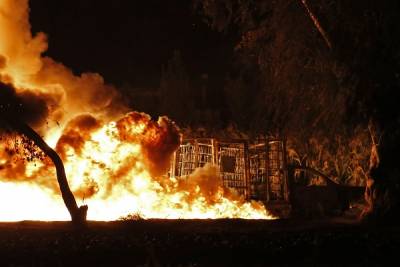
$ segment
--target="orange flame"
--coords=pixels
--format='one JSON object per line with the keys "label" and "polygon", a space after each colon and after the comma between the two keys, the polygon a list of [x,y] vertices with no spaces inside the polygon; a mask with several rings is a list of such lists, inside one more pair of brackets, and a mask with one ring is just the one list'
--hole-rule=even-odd
{"label": "orange flame", "polygon": [[[118,92],[111,86],[104,84],[102,77],[97,74],[87,73],[77,77],[63,65],[41,55],[47,48],[46,36],[42,32],[32,37],[28,17],[29,9],[27,0],[0,0],[0,81],[12,83],[20,95],[26,94],[32,103],[36,98],[45,102],[46,110],[41,113],[43,117],[34,125],[35,129],[44,135],[47,142],[54,147],[64,162],[71,189],[78,200],[89,205],[88,220],[115,220],[122,216],[137,215],[143,218],[250,218],[263,219],[272,218],[262,204],[255,202],[247,203],[234,192],[224,187],[216,167],[207,166],[196,171],[186,179],[177,179],[166,175],[172,155],[179,145],[180,133],[175,124],[166,117],[162,117],[155,123],[147,114],[132,112],[123,115],[127,110],[119,101]],[[69,215],[62,202],[53,167],[48,159],[28,161],[20,161],[20,155],[7,152],[4,142],[0,142],[0,221],[14,221],[27,219],[44,220],[69,220]]]}

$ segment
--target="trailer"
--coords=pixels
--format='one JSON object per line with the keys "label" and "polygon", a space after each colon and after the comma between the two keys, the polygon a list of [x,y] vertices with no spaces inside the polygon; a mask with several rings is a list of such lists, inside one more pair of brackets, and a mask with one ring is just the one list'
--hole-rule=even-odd
{"label": "trailer", "polygon": [[224,186],[233,189],[247,200],[253,200],[262,201],[268,208],[272,212],[281,217],[287,217],[290,212],[290,208],[288,178],[285,142],[277,138],[267,137],[251,141],[247,139],[229,139],[203,138],[183,139],[179,148],[175,153],[171,166],[170,174],[176,178],[183,179],[189,175],[197,168],[202,167],[207,163],[212,164],[217,166]]}

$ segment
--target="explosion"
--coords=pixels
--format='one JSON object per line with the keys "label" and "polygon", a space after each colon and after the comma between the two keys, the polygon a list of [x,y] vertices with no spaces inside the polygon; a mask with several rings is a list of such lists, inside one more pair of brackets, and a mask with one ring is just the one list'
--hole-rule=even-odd
{"label": "explosion", "polygon": [[[29,13],[28,0],[0,0],[0,59],[1,105],[14,105],[11,116],[17,116],[43,136],[47,143],[55,149],[64,163],[69,185],[78,202],[89,205],[88,220],[114,220],[122,217],[135,215],[145,218],[246,218],[261,219],[272,218],[261,203],[247,203],[236,193],[224,187],[216,167],[207,165],[183,180],[166,175],[173,154],[180,144],[179,128],[165,116],[153,121],[146,113],[128,112],[115,88],[105,83],[99,74],[85,73],[78,77],[62,64],[41,55],[47,48],[46,36],[43,32],[32,36],[28,17]],[[21,149],[10,149],[13,145],[24,144],[26,137],[8,133],[0,141],[0,221],[33,220],[68,220],[69,216],[62,202],[53,163],[39,151],[25,147]]]}

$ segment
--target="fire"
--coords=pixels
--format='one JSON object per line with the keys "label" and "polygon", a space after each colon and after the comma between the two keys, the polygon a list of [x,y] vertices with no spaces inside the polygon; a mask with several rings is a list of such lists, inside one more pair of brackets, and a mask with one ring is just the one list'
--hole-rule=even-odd
{"label": "fire", "polygon": [[[83,74],[79,77],[74,76],[65,66],[41,55],[47,48],[46,36],[42,33],[32,36],[28,18],[28,0],[1,0],[0,8],[0,81],[11,84],[16,88],[16,92],[26,105],[34,105],[37,112],[29,117],[29,122],[58,153],[63,160],[70,187],[78,201],[89,205],[88,220],[115,220],[124,216],[135,215],[146,218],[243,218],[264,219],[273,218],[259,202],[246,203],[240,196],[223,186],[216,167],[208,166],[197,170],[184,180],[166,175],[173,153],[179,145],[180,135],[178,127],[166,117],[161,117],[158,121],[154,121],[146,114],[135,112],[126,113],[126,109],[121,102],[116,89],[104,83],[99,74]],[[14,221],[27,219],[42,220],[68,220],[69,216],[60,196],[54,167],[49,159],[39,155],[31,161],[21,160],[21,154],[7,152],[3,139],[0,145],[0,221]]]}

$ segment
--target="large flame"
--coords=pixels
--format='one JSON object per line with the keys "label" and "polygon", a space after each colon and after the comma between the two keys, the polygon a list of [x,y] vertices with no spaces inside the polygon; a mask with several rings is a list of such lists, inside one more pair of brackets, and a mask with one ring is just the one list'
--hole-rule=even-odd
{"label": "large flame", "polygon": [[[223,187],[217,168],[208,165],[196,171],[185,179],[177,179],[166,175],[173,153],[179,145],[180,136],[178,128],[167,117],[162,117],[155,123],[147,114],[132,112],[123,115],[127,110],[119,100],[117,91],[111,86],[104,84],[102,77],[98,74],[86,73],[77,78],[70,70],[49,58],[42,57],[42,53],[47,49],[46,35],[42,33],[32,36],[28,18],[29,11],[28,0],[0,0],[0,81],[11,84],[16,88],[16,93],[28,103],[41,107],[32,115],[37,117],[29,122],[59,154],[63,160],[71,189],[79,202],[89,204],[88,219],[95,220],[114,220],[124,216],[138,216],[145,218],[272,218],[261,204],[255,202],[247,203],[236,193]],[[11,153],[3,139],[0,143],[0,221],[12,221],[28,219],[43,220],[69,220],[69,215],[61,199],[54,168],[50,160],[39,156],[30,161],[22,160],[20,153]],[[16,137],[12,142],[16,143],[20,137]],[[44,103],[43,107],[34,103]]]}

